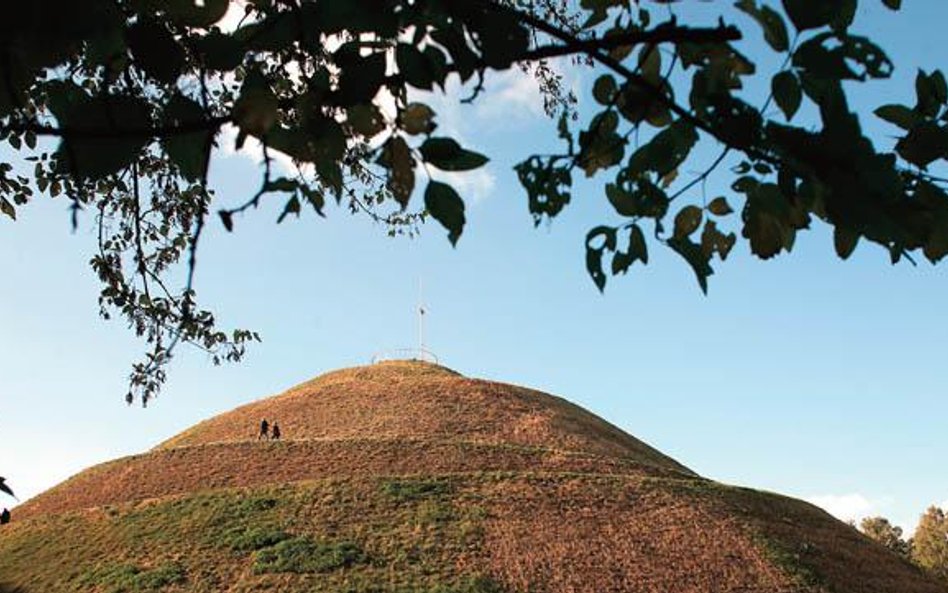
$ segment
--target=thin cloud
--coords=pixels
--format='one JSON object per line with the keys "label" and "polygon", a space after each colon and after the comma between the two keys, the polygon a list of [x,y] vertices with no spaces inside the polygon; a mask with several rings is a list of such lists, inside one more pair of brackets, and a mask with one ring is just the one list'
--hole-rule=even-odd
{"label": "thin cloud", "polygon": [[545,116],[542,96],[540,92],[538,83],[533,76],[515,67],[502,72],[489,74],[485,85],[487,89],[484,97],[476,102],[478,118],[491,120],[500,119],[507,121],[511,119],[531,119]]}
{"label": "thin cloud", "polygon": [[494,191],[496,184],[496,177],[488,168],[481,168],[473,171],[461,172],[432,172],[433,177],[454,187],[465,201],[477,203],[489,197]]}
{"label": "thin cloud", "polygon": [[805,500],[823,509],[838,519],[845,521],[854,521],[858,523],[861,519],[878,512],[878,505],[860,493],[851,493],[840,495],[821,495],[806,497]]}

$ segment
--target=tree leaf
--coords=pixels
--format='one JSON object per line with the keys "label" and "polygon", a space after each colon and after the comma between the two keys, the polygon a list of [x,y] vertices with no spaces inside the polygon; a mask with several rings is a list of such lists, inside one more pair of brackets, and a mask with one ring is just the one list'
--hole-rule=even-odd
{"label": "tree leaf", "polygon": [[233,223],[232,216],[230,212],[225,210],[219,210],[218,213],[219,216],[223,225],[228,232],[233,232]]}
{"label": "tree leaf", "polygon": [[884,51],[876,44],[866,37],[842,33],[826,32],[815,36],[800,45],[793,57],[794,66],[804,71],[801,76],[832,81],[843,80],[864,80],[868,78],[882,79],[890,77],[894,69],[893,63]]}
{"label": "tree leaf", "polygon": [[386,58],[384,52],[378,52],[362,57],[359,46],[348,43],[340,47],[333,56],[337,66],[340,70],[338,85],[336,93],[338,103],[343,106],[372,102],[379,90],[386,81]]}
{"label": "tree leaf", "polygon": [[[166,152],[171,160],[178,168],[184,177],[190,181],[196,181],[202,179],[206,176],[214,134],[213,130],[200,130],[193,133],[170,135],[163,138],[162,143]],[[201,123],[205,116],[203,108],[196,102],[180,94],[175,94],[165,108],[162,120],[166,126],[178,126]]]}
{"label": "tree leaf", "polygon": [[378,134],[386,128],[384,117],[376,105],[370,103],[368,104],[357,104],[352,106],[347,109],[347,121],[356,132],[369,139]]}
{"label": "tree leaf", "polygon": [[919,70],[916,77],[915,84],[917,99],[916,111],[927,117],[935,117],[938,113],[940,109],[948,100],[948,90],[944,76],[940,71],[935,71],[931,75],[927,75],[924,71]]}
{"label": "tree leaf", "polygon": [[751,178],[741,178],[749,181],[743,184],[743,191],[748,197],[742,213],[744,224],[742,235],[749,240],[752,253],[765,260],[773,257],[785,249],[789,252],[794,243],[796,230],[794,225],[793,214],[787,201],[777,185],[772,183],[758,183]]}
{"label": "tree leaf", "polygon": [[0,197],[0,213],[4,214],[14,221],[16,220],[16,212],[14,207],[6,198]]}
{"label": "tree leaf", "polygon": [[891,10],[896,11],[900,10],[901,6],[901,0],[882,0],[884,5]]}
{"label": "tree leaf", "polygon": [[661,68],[661,52],[657,45],[645,44],[640,51],[639,56],[639,70],[641,77],[656,86],[660,84],[662,79]]}
{"label": "tree leaf", "polygon": [[797,76],[790,71],[783,71],[776,74],[772,79],[771,88],[774,99],[781,110],[785,115],[788,121],[791,120],[800,107],[802,100],[802,90]]}
{"label": "tree leaf", "polygon": [[265,77],[256,70],[251,70],[244,79],[241,87],[240,94],[234,105],[234,120],[244,133],[261,138],[273,127],[277,120],[279,107],[278,100]]}
{"label": "tree leaf", "polygon": [[740,0],[734,4],[739,9],[755,19],[762,28],[766,42],[776,51],[783,52],[789,50],[789,38],[785,24],[781,15],[768,6],[757,7],[756,0]]}
{"label": "tree leaf", "polygon": [[409,104],[403,109],[399,115],[399,126],[407,133],[411,135],[426,134],[433,132],[436,126],[434,122],[435,112],[427,105],[422,103],[414,102]]}
{"label": "tree leaf", "polygon": [[285,177],[281,177],[269,181],[266,185],[264,189],[267,192],[276,192],[295,193],[299,188],[299,183],[295,180]]}
{"label": "tree leaf", "polygon": [[832,24],[844,25],[848,26],[852,19],[856,4],[854,0],[782,0],[785,11],[798,31],[818,28]]}
{"label": "tree leaf", "polygon": [[289,214],[295,214],[298,218],[301,208],[300,202],[297,195],[293,195],[287,202],[283,211],[277,219],[278,224],[282,222]]}
{"label": "tree leaf", "polygon": [[713,214],[719,216],[724,216],[732,213],[733,211],[725,197],[721,196],[713,199],[708,205],[708,210]]}
{"label": "tree leaf", "polygon": [[614,101],[615,94],[619,91],[614,77],[608,74],[604,74],[597,78],[593,86],[593,96],[596,101],[602,105],[609,105]]}
{"label": "tree leaf", "polygon": [[528,194],[528,208],[534,220],[534,224],[538,225],[546,218],[552,218],[559,214],[571,199],[570,190],[572,182],[571,165],[567,164],[557,165],[555,157],[540,157],[535,155],[515,166],[519,181]]}
{"label": "tree leaf", "polygon": [[[122,170],[135,160],[144,146],[152,139],[149,130],[151,123],[148,103],[142,99],[126,96],[98,96],[94,98],[86,98],[70,105],[64,113],[60,123],[77,131],[75,135],[64,138],[57,153],[60,167],[71,171],[74,176],[81,179],[97,179]],[[121,130],[127,133],[111,136],[101,133],[110,130]],[[128,133],[131,130],[139,130],[140,134]],[[84,131],[95,135],[82,135]]]}
{"label": "tree leaf", "polygon": [[911,129],[921,122],[923,118],[911,109],[905,106],[896,104],[889,104],[877,108],[874,112],[878,117],[901,128],[906,131]]}
{"label": "tree leaf", "polygon": [[439,28],[430,33],[430,37],[450,53],[453,63],[462,82],[469,80],[475,71],[478,62],[478,58],[468,45],[466,38],[461,27],[457,26],[450,28]]}
{"label": "tree leaf", "polygon": [[639,260],[644,264],[648,264],[648,250],[643,231],[641,229],[637,224],[633,224],[631,228],[629,251],[634,260]]}
{"label": "tree leaf", "polygon": [[308,203],[312,206],[319,216],[325,217],[323,210],[325,203],[323,192],[318,189],[309,187],[303,184],[300,188],[301,192],[306,199]]}
{"label": "tree leaf", "polygon": [[440,223],[448,230],[449,241],[455,246],[463,231],[465,223],[465,206],[463,201],[457,193],[451,186],[444,183],[432,180],[427,186],[424,197],[426,210]]}
{"label": "tree leaf", "polygon": [[674,237],[677,239],[683,239],[695,232],[700,225],[703,218],[703,214],[701,209],[694,205],[688,205],[681,209],[676,215],[674,222]]}
{"label": "tree leaf", "polygon": [[586,238],[586,263],[587,271],[600,292],[604,290],[607,279],[605,274],[602,269],[602,258],[604,250],[615,251],[617,239],[616,229],[611,227],[603,226],[599,226],[590,230]]}
{"label": "tree leaf", "polygon": [[445,137],[433,137],[425,140],[419,149],[424,161],[444,171],[466,171],[478,168],[488,162],[488,158],[481,154],[463,149],[455,140]]}
{"label": "tree leaf", "polygon": [[851,255],[858,243],[860,237],[859,233],[850,229],[840,226],[836,226],[834,230],[834,245],[836,252],[840,258],[845,260]]}
{"label": "tree leaf", "polygon": [[134,59],[134,63],[155,80],[167,84],[175,83],[181,73],[186,61],[186,55],[183,49],[164,25],[152,19],[141,19],[130,27],[126,34],[126,39]]}
{"label": "tree leaf", "polygon": [[705,224],[701,237],[701,249],[705,256],[710,260],[713,254],[717,253],[722,261],[726,260],[728,255],[736,242],[736,235],[732,233],[725,235],[718,230],[716,223],[712,220],[708,220]]}
{"label": "tree leaf", "polygon": [[896,144],[896,150],[901,157],[923,169],[933,162],[941,158],[948,158],[948,127],[939,125],[930,121],[926,121],[910,129],[912,130]]}
{"label": "tree leaf", "polygon": [[686,238],[671,238],[666,243],[689,264],[694,272],[697,280],[704,294],[707,294],[708,287],[707,278],[714,273],[709,261],[709,257],[705,256],[700,246],[692,242]]}
{"label": "tree leaf", "polygon": [[245,54],[243,44],[231,35],[227,35],[215,30],[210,33],[195,40],[195,46],[202,59],[204,64],[208,69],[225,72],[235,69],[242,63]]}
{"label": "tree leaf", "polygon": [[530,33],[524,23],[518,19],[504,18],[497,19],[492,11],[482,11],[479,18],[468,19],[468,27],[475,31],[480,48],[482,60],[487,66],[496,70],[505,70],[527,50],[531,41]]}
{"label": "tree leaf", "polygon": [[400,73],[408,84],[416,88],[426,90],[432,90],[436,78],[433,67],[427,56],[412,44],[404,43],[399,43],[396,48],[396,62]]}
{"label": "tree leaf", "polygon": [[386,144],[383,150],[383,163],[389,170],[387,186],[403,210],[406,208],[415,185],[415,176],[414,172],[415,162],[408,145],[401,136],[393,136]]}
{"label": "tree leaf", "polygon": [[655,172],[659,178],[664,177],[677,168],[685,161],[698,140],[698,136],[693,126],[689,123],[679,120],[672,125],[656,135],[646,144],[638,148],[628,160],[628,171],[631,176],[636,176],[651,171]]}
{"label": "tree leaf", "polygon": [[619,163],[624,155],[626,140],[615,132],[619,122],[618,114],[612,110],[604,110],[593,118],[587,130],[580,132],[579,137],[580,153],[577,160],[587,177],[592,177],[599,169],[606,169]]}

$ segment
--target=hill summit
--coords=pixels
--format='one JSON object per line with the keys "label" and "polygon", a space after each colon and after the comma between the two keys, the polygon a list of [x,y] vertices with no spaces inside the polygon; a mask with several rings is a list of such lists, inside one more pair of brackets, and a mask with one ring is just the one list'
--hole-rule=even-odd
{"label": "hill summit", "polygon": [[[712,482],[591,413],[560,398],[518,386],[468,378],[443,367],[416,361],[392,361],[328,373],[276,395],[203,421],[145,453],[94,466],[20,506],[13,522],[0,531],[0,592],[205,592],[220,591],[457,593],[576,592],[945,592],[917,569],[814,506],[791,498]],[[258,425],[263,418],[280,422],[281,440],[259,439]]]}

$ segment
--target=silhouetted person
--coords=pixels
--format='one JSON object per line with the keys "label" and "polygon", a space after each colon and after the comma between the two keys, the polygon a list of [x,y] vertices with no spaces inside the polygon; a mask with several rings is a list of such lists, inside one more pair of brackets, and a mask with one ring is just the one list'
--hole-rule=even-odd
{"label": "silhouetted person", "polygon": [[270,437],[274,440],[279,440],[281,436],[281,432],[279,426],[276,422],[273,423],[272,432],[272,437]]}
{"label": "silhouetted person", "polygon": [[267,420],[263,419],[260,425],[260,430],[258,436],[258,440],[263,439],[269,439],[269,424]]}
{"label": "silhouetted person", "polygon": [[9,523],[10,519],[10,513],[8,509],[4,508],[0,514],[0,525]]}

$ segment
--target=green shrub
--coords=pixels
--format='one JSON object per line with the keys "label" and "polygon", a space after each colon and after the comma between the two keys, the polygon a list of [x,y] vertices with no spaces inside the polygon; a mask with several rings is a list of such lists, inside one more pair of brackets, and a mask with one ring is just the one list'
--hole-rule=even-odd
{"label": "green shrub", "polygon": [[441,525],[451,522],[457,518],[457,514],[451,505],[438,501],[433,501],[425,500],[417,508],[416,515],[416,519],[423,523]]}
{"label": "green shrub", "polygon": [[413,580],[408,583],[400,583],[394,588],[365,580],[354,574],[352,579],[347,577],[346,586],[337,590],[337,593],[381,593],[393,591],[400,593],[506,593],[506,590],[491,578],[480,576],[465,578],[453,584],[432,584],[428,582],[421,582]]}
{"label": "green shrub", "polygon": [[174,563],[159,566],[152,569],[143,569],[137,566],[129,564],[122,564],[100,565],[86,573],[79,581],[84,585],[101,587],[110,593],[148,593],[160,590],[166,586],[174,584],[183,583],[186,579],[184,568],[178,564]]}
{"label": "green shrub", "polygon": [[143,571],[137,575],[135,582],[138,591],[157,591],[168,585],[182,583],[186,580],[184,568],[177,564],[169,564],[150,570]]}
{"label": "green shrub", "polygon": [[253,567],[254,573],[322,573],[364,562],[366,558],[360,547],[351,542],[317,543],[307,537],[298,537],[284,540],[271,547],[256,552]]}
{"label": "green shrub", "polygon": [[280,530],[256,527],[252,528],[242,528],[238,527],[225,532],[215,541],[220,546],[228,548],[234,551],[247,552],[260,550],[272,546],[290,538],[289,534]]}
{"label": "green shrub", "polygon": [[272,497],[250,497],[243,498],[236,502],[230,510],[233,515],[246,515],[253,516],[263,511],[269,510],[277,506],[278,500]]}
{"label": "green shrub", "polygon": [[382,492],[387,495],[400,502],[443,496],[451,491],[451,486],[447,481],[436,479],[390,479],[382,482],[381,487]]}
{"label": "green shrub", "polygon": [[413,589],[411,593],[505,593],[505,590],[495,581],[489,577],[479,576],[471,578],[466,578],[457,583],[449,585],[442,584],[426,587],[422,589]]}
{"label": "green shrub", "polygon": [[823,579],[808,565],[806,556],[812,554],[814,550],[810,545],[805,543],[798,548],[791,548],[786,544],[777,540],[768,538],[762,535],[755,536],[755,542],[769,560],[779,567],[797,584],[809,587],[818,587],[824,584]]}

